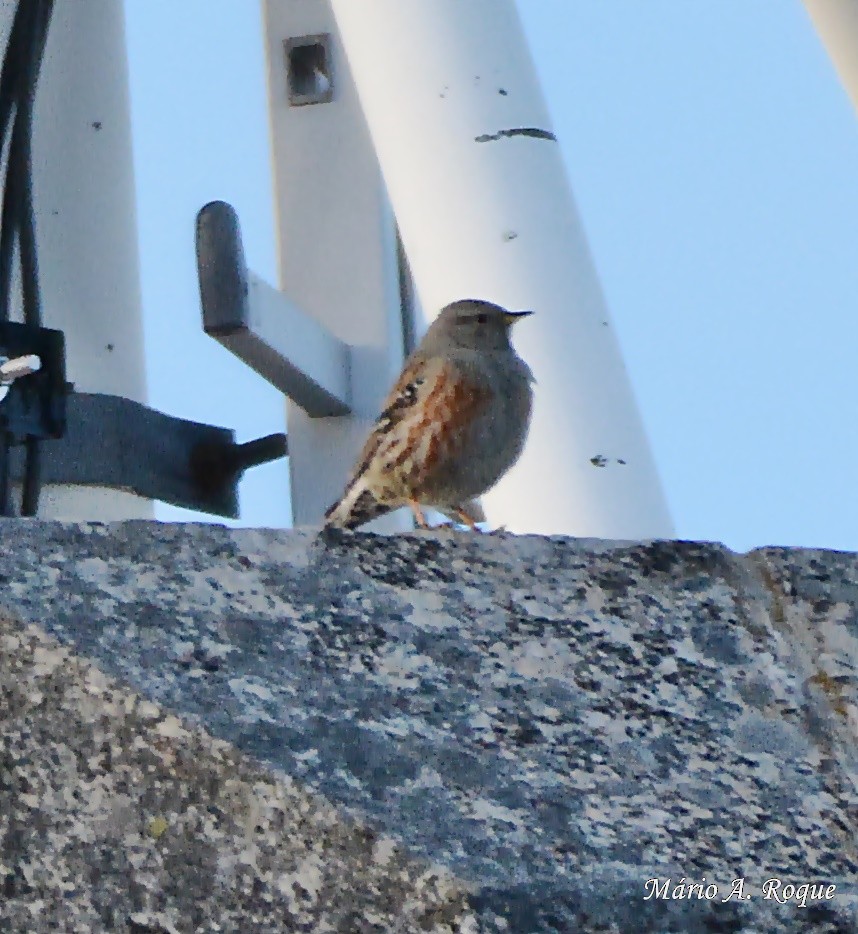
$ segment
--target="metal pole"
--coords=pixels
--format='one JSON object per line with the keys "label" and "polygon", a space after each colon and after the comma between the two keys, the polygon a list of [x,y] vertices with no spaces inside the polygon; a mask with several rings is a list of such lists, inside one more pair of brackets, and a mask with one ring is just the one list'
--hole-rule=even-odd
{"label": "metal pole", "polygon": [[[45,325],[66,331],[67,375],[78,391],[111,393],[145,403],[146,387],[132,155],[123,3],[113,0],[59,0],[55,4],[36,99],[33,152],[36,224]],[[39,515],[76,519],[152,518],[153,503],[125,492],[77,486],[53,486],[43,489]],[[0,16],[9,18],[10,4],[3,4]]]}
{"label": "metal pole", "polygon": [[856,110],[858,110],[858,0],[804,0],[804,5],[817,31],[831,58],[840,79]]}
{"label": "metal pole", "polygon": [[[263,0],[263,8],[279,259],[279,286],[292,303],[322,324],[336,339],[351,347],[348,378],[351,412],[347,415],[315,418],[293,401],[287,401],[290,482],[294,525],[319,523],[326,507],[341,493],[347,475],[392,382],[400,370],[403,356],[403,328],[395,224],[328,0]],[[328,366],[324,343],[294,350],[308,369],[322,371]],[[411,519],[403,513],[379,519],[371,528],[392,531],[412,527]],[[272,302],[270,326],[283,328],[285,341],[296,336],[286,314],[279,318]]]}
{"label": "metal pole", "polygon": [[489,520],[515,531],[629,538],[671,536],[672,524],[567,179],[561,151],[555,139],[513,0],[374,0],[370,3],[330,0],[423,307],[433,314],[449,301],[468,297],[489,299],[512,309],[535,309],[535,315],[517,329],[514,342],[537,376],[535,413],[527,447],[519,464],[484,501]]}

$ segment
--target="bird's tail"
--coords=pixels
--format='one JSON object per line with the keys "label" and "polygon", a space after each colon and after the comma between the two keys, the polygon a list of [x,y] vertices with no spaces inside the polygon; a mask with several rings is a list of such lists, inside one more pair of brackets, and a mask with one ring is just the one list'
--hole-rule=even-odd
{"label": "bird's tail", "polygon": [[353,488],[345,492],[342,498],[328,509],[325,514],[325,526],[349,529],[355,529],[372,520],[391,511],[389,506],[379,503],[368,489],[357,490]]}

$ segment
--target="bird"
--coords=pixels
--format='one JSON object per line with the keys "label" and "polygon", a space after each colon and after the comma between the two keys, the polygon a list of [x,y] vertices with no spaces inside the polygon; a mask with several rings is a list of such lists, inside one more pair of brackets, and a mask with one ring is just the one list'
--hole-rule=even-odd
{"label": "bird", "polygon": [[419,527],[427,527],[424,508],[434,508],[474,529],[482,511],[473,501],[487,491],[513,466],[524,448],[531,416],[533,375],[527,364],[515,353],[510,340],[510,327],[533,312],[508,310],[487,300],[463,299],[444,306],[406,362],[370,432],[340,499],[325,512],[325,528],[353,529],[400,507],[409,506]]}

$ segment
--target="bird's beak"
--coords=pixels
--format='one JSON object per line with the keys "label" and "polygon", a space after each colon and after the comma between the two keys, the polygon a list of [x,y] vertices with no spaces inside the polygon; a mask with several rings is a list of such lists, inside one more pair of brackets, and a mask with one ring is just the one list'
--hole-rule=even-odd
{"label": "bird's beak", "polygon": [[524,311],[513,312],[505,311],[504,320],[507,325],[510,326],[525,317],[532,315],[534,313],[528,309]]}

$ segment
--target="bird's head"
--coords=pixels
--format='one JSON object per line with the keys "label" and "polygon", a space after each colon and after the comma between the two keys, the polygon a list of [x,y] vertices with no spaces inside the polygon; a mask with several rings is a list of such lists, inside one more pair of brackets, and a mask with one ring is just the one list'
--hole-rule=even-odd
{"label": "bird's head", "polygon": [[428,330],[421,345],[425,349],[448,347],[483,350],[502,350],[510,348],[509,332],[512,324],[533,313],[529,311],[511,312],[496,304],[482,300],[466,299],[449,304],[441,311]]}

